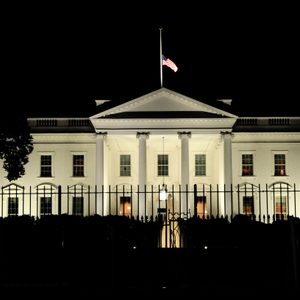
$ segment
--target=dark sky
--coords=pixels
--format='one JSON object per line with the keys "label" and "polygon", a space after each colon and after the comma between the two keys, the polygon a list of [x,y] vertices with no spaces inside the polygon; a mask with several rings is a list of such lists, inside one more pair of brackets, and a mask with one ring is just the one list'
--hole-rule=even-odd
{"label": "dark sky", "polygon": [[117,103],[137,97],[160,88],[159,51],[159,27],[163,27],[163,53],[177,64],[179,69],[177,74],[164,66],[164,87],[211,104],[218,98],[232,98],[237,111],[274,114],[283,112],[297,114],[294,108],[299,99],[298,83],[299,79],[299,19],[296,7],[273,4],[269,6],[217,6],[205,7],[200,4],[189,5],[186,1],[178,6],[174,3],[157,5],[142,3],[138,6],[126,3],[122,5],[112,2],[111,6],[84,8],[80,5],[63,7],[37,6],[14,7],[3,10],[2,29],[2,76],[1,103],[10,103],[13,109],[36,115],[89,113],[95,110],[94,99],[110,99]]}

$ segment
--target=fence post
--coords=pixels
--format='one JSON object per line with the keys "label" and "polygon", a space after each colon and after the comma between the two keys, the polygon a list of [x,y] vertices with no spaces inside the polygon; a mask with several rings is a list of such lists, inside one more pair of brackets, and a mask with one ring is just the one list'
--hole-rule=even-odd
{"label": "fence post", "polygon": [[230,219],[232,222],[233,216],[233,187],[231,182],[230,187],[230,193],[231,203],[230,201],[231,205],[231,214]]}
{"label": "fence post", "polygon": [[194,217],[197,218],[197,186],[198,185],[194,184]]}
{"label": "fence post", "polygon": [[261,213],[262,215],[261,206],[261,192],[260,183],[258,186],[258,194],[259,200],[258,198],[259,202],[259,222],[261,222]]}
{"label": "fence post", "polygon": [[62,196],[61,198],[62,194],[61,189],[61,185],[59,185],[58,188],[58,215],[61,215],[61,204]]}
{"label": "fence post", "polygon": [[294,182],[294,216],[297,217],[297,212],[296,199],[297,195],[296,197],[296,185]]}

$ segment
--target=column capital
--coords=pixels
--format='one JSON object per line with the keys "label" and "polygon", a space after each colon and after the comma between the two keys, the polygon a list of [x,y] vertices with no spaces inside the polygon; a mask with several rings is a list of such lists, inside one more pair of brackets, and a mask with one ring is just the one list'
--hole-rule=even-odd
{"label": "column capital", "polygon": [[138,139],[143,138],[148,139],[149,138],[150,132],[138,132],[137,131],[136,136]]}
{"label": "column capital", "polygon": [[220,131],[220,133],[222,136],[227,135],[231,135],[232,137],[233,133],[230,131]]}
{"label": "column capital", "polygon": [[230,139],[235,135],[230,131],[221,131],[220,134],[222,139]]}
{"label": "column capital", "polygon": [[102,140],[104,140],[106,138],[107,134],[107,132],[97,132],[96,135],[96,139],[97,141]]}
{"label": "column capital", "polygon": [[107,132],[104,132],[98,131],[96,132],[97,136],[106,136],[107,134]]}
{"label": "column capital", "polygon": [[177,132],[178,136],[180,139],[185,138],[191,138],[191,132],[179,131],[181,132]]}

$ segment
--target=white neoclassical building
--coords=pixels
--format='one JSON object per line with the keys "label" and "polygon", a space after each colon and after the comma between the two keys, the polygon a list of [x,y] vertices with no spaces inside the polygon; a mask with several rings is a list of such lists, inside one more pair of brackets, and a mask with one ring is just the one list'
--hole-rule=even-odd
{"label": "white neoclassical building", "polygon": [[239,117],[231,112],[230,100],[219,100],[212,106],[165,88],[161,88],[153,92],[116,106],[109,100],[96,100],[98,113],[88,118],[29,118],[34,144],[34,150],[26,167],[26,175],[14,182],[6,181],[4,172],[1,168],[2,183],[0,216],[27,214],[38,216],[45,214],[65,213],[87,215],[97,213],[102,215],[111,214],[122,214],[143,217],[155,215],[165,208],[172,212],[192,216],[249,214],[266,221],[275,217],[300,216],[300,195],[298,189],[300,185],[300,117]]}

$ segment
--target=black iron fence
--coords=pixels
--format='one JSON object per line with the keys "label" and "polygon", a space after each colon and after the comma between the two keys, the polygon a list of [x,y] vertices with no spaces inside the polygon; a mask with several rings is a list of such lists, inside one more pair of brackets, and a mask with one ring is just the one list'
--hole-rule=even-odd
{"label": "black iron fence", "polygon": [[[154,267],[155,275],[144,279],[154,285],[153,278],[157,278],[156,270],[166,264],[165,259],[169,259],[170,272],[157,284],[164,287],[174,285],[197,290],[200,281],[203,289],[208,286],[233,287],[239,286],[248,291],[248,283],[255,279],[257,284],[270,284],[274,287],[283,286],[295,291],[299,286],[299,235],[300,231],[299,190],[293,185],[280,183],[272,185],[256,186],[248,184],[228,187],[218,185],[168,186],[166,190],[159,186],[123,186],[94,187],[79,185],[65,187],[48,184],[26,188],[13,184],[0,188],[0,229],[3,234],[1,251],[4,257],[9,257],[1,267],[5,275],[0,278],[0,282],[8,280],[8,270],[13,270],[11,278],[16,279],[15,268],[11,268],[11,260],[17,265],[21,262],[23,272],[28,269],[36,271],[38,266],[49,275],[49,265],[55,265],[51,274],[57,274],[57,269],[62,268],[69,278],[78,274],[78,253],[83,253],[80,263],[84,273],[86,265],[95,266],[107,270],[102,273],[103,287],[110,284],[108,273],[111,277],[111,285],[114,290],[115,284],[129,286],[134,283],[143,284],[140,272],[135,272],[146,260]],[[181,248],[190,252],[175,252],[174,261],[164,256],[162,251],[155,257],[155,247],[160,248]],[[87,264],[82,260],[92,256],[93,263]],[[39,262],[47,257],[47,269]],[[262,265],[268,272],[256,272]],[[21,281],[29,277],[18,272]],[[8,216],[25,216],[20,218],[4,218]],[[37,266],[32,269],[32,261],[37,261]],[[35,271],[31,280],[37,280]],[[192,272],[200,269],[197,276]],[[22,257],[31,257],[28,261]],[[132,272],[128,277],[128,269]],[[85,218],[75,216],[90,216]],[[261,222],[250,222],[256,220]]]}
{"label": "black iron fence", "polygon": [[246,184],[234,186],[197,184],[190,186],[143,186],[123,185],[94,187],[81,185],[67,186],[58,186],[49,183],[40,185],[35,188],[31,187],[27,188],[14,184],[2,187],[0,193],[0,217],[15,215],[25,215],[40,217],[46,215],[58,215],[62,214],[87,216],[98,215],[121,215],[140,220],[144,222],[165,214],[168,219],[187,219],[194,217],[205,219],[223,217],[231,220],[236,215],[244,214],[255,220],[269,224],[278,219],[285,219],[289,216],[300,217],[300,193],[295,184],[277,183],[270,185],[260,185]]}

